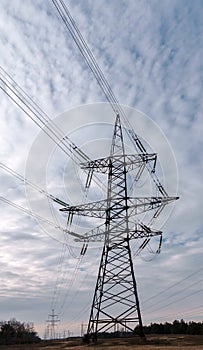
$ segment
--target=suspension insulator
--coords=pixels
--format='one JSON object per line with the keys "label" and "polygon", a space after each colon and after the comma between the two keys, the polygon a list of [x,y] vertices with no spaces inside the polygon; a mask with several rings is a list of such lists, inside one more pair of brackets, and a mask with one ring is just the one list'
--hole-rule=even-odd
{"label": "suspension insulator", "polygon": [[91,170],[93,169],[89,170],[87,177],[86,183],[85,187],[88,188],[90,187],[91,182],[93,174],[93,170]]}

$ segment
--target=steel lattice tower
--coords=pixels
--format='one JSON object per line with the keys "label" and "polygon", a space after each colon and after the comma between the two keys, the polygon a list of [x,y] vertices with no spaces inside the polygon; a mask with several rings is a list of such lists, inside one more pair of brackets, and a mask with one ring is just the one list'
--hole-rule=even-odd
{"label": "steel lattice tower", "polygon": [[166,205],[178,197],[169,197],[164,191],[162,197],[130,197],[128,193],[128,172],[136,170],[138,179],[147,163],[153,162],[155,168],[156,160],[156,154],[126,154],[121,123],[119,114],[117,115],[115,123],[110,154],[108,157],[94,160],[82,164],[82,168],[88,170],[87,186],[89,186],[93,171],[100,172],[108,175],[107,190],[107,198],[104,200],[73,206],[68,205],[60,210],[69,213],[68,222],[72,222],[73,214],[95,217],[104,219],[104,224],[88,232],[84,235],[80,235],[71,231],[69,233],[76,237],[75,240],[86,242],[99,240],[104,242],[99,269],[90,315],[86,337],[96,339],[98,335],[103,332],[118,330],[118,326],[126,331],[133,332],[136,325],[139,325],[140,332],[140,336],[144,337],[138,294],[131,253],[130,240],[141,238],[145,240],[142,244],[146,245],[151,237],[163,235],[161,231],[153,230],[141,222],[136,218],[139,214],[153,209],[157,210],[156,213]]}
{"label": "steel lattice tower", "polygon": [[127,171],[126,158],[122,132],[119,115],[117,115],[115,125],[110,156],[108,159],[108,182],[107,199],[106,220],[105,224],[106,228],[106,236],[100,264],[99,270],[87,332],[90,335],[97,335],[97,333],[107,331],[113,327],[117,331],[116,325],[120,325],[132,332],[136,322],[139,322],[141,335],[144,336],[135,277],[134,273],[129,241],[129,215],[128,204],[127,181]]}

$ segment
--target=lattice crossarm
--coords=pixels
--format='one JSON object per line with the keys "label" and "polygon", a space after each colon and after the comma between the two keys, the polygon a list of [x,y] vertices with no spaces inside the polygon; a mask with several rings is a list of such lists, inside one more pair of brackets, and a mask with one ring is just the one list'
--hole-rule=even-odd
{"label": "lattice crossarm", "polygon": [[86,216],[101,218],[104,218],[105,216],[107,204],[107,200],[106,199],[100,201],[87,203],[79,205],[74,206],[70,206],[70,205],[60,209],[60,211],[68,213]]}
{"label": "lattice crossarm", "polygon": [[126,231],[124,227],[124,219],[123,222],[119,222],[119,224],[111,225],[111,229],[107,230],[105,223],[92,229],[82,234],[79,234],[68,229],[65,229],[64,232],[65,233],[69,234],[74,237],[74,241],[77,242],[104,242],[108,240],[108,242],[118,242],[123,241],[126,236]]}
{"label": "lattice crossarm", "polygon": [[128,202],[127,208],[121,201],[118,203],[112,203],[111,207],[107,208],[107,199],[99,201],[87,203],[75,206],[66,205],[66,207],[60,209],[60,211],[80,215],[100,218],[104,218],[107,210],[113,210],[114,215],[118,214],[127,209],[134,209],[134,211],[132,210],[131,214],[139,214],[150,210],[155,209],[170,203],[179,198],[177,197],[133,197],[135,198],[129,197]]}
{"label": "lattice crossarm", "polygon": [[102,224],[102,225],[96,227],[90,230],[83,234],[79,234],[67,229],[63,232],[69,234],[74,237],[74,241],[77,242],[104,242],[107,234],[105,227],[106,226]]}
{"label": "lattice crossarm", "polygon": [[107,158],[102,158],[86,162],[80,164],[82,170],[83,169],[89,170],[91,169],[95,171],[102,172],[102,173],[106,173],[108,171],[109,167],[109,157],[105,157]]}
{"label": "lattice crossarm", "polygon": [[149,227],[143,224],[136,224],[134,228],[130,230],[129,234],[129,238],[131,239],[135,239],[150,238],[156,236],[160,236],[162,235],[162,231],[156,230]]}
{"label": "lattice crossarm", "polygon": [[157,156],[155,152],[150,154],[140,154],[136,155],[132,154],[126,155],[128,154],[115,155],[108,157],[97,159],[92,161],[84,162],[86,163],[81,163],[81,167],[82,169],[91,170],[98,171],[96,172],[108,173],[110,165],[111,164],[120,163],[121,165],[126,167],[126,171],[134,170],[135,169],[152,161],[156,164],[156,160]]}
{"label": "lattice crossarm", "polygon": [[135,198],[129,197],[128,202],[129,203],[128,208],[130,210],[130,214],[132,215],[136,215],[155,209],[165,207],[165,205],[169,204],[178,199],[180,197],[133,197]]}

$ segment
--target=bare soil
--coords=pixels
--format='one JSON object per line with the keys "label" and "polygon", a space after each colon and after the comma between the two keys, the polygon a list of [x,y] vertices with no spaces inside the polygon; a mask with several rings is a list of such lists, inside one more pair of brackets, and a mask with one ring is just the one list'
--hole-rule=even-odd
{"label": "bare soil", "polygon": [[146,342],[138,338],[128,338],[106,339],[99,339],[96,344],[83,344],[81,340],[79,339],[63,341],[43,341],[38,344],[14,345],[6,346],[4,345],[0,346],[0,350],[162,350],[166,349],[167,350],[203,350],[203,336],[177,335],[164,335],[160,336],[154,335],[147,336]]}

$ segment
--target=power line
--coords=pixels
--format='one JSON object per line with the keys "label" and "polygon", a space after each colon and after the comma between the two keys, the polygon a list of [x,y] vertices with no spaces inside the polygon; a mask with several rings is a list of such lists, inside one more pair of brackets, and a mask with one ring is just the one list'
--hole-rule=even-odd
{"label": "power line", "polygon": [[201,267],[201,268],[194,272],[193,272],[187,276],[164,289],[158,293],[145,300],[144,300],[142,304],[144,305],[145,304],[149,301],[153,299],[171,289],[182,283],[186,280],[192,277],[202,271],[203,271],[203,267]]}
{"label": "power line", "polygon": [[61,305],[59,311],[59,315],[60,315],[64,314],[62,313],[67,300],[67,298],[70,292],[70,289],[73,285],[76,279],[79,268],[82,261],[83,257],[81,254],[77,260],[76,265],[71,278],[68,284],[68,280],[64,286],[66,290],[66,292],[64,294],[63,301],[62,299]]}
{"label": "power line", "polygon": [[[203,279],[202,279],[200,280],[199,280],[191,284],[186,286],[184,289],[180,290],[179,290],[168,296],[167,295],[167,299],[165,295],[164,299],[160,300],[159,301],[159,305],[163,300],[165,303],[166,299],[167,301],[173,297],[179,294],[184,292],[184,291],[189,289],[191,287],[196,286],[194,285],[198,284],[203,281]],[[153,304],[149,306],[148,305],[148,310],[155,305],[157,305],[157,303]],[[167,306],[173,303],[173,300],[171,303],[167,304]],[[186,297],[182,297],[182,299],[180,300],[182,300]],[[162,306],[165,307],[165,306],[166,305]]]}
{"label": "power line", "polygon": [[[87,161],[91,161],[91,159],[66,135],[64,133],[58,126],[39,106],[14,80],[1,66],[0,69],[0,87],[11,100],[43,131],[63,152],[79,166],[81,165],[81,162]],[[103,185],[95,173],[92,179],[100,188],[103,188]]]}
{"label": "power line", "polygon": [[52,200],[53,200],[57,199],[51,194],[47,192],[31,181],[27,179],[26,178],[15,171],[1,162],[0,163],[0,168],[1,168],[8,173],[19,180],[28,185],[41,194],[42,194],[48,198]]}
{"label": "power line", "polygon": [[[88,46],[86,42],[69,11],[63,0],[52,0],[53,3],[61,20],[65,27],[71,35],[78,48],[86,63],[90,69],[103,92],[107,100],[111,106],[115,114],[119,114],[124,121],[127,127],[126,130],[136,150],[142,154],[148,154],[142,142],[138,136],[132,128],[123,108],[122,108],[112,90],[103,72],[99,66],[92,52]],[[146,164],[146,168],[147,168],[158,190],[162,195],[167,197],[168,195],[166,191],[163,187],[159,180],[154,168],[152,168],[151,164]]]}
{"label": "power line", "polygon": [[[159,320],[164,319],[165,323],[166,321],[166,320],[170,318],[174,318],[174,319],[186,317],[186,318],[191,317],[194,319],[194,317],[199,317],[199,315],[203,315],[203,309],[200,308],[203,308],[203,305],[199,305],[199,306],[188,310],[182,311],[184,310],[179,311],[177,310],[175,314],[173,313],[167,313],[162,316],[159,315],[158,318]],[[152,320],[150,318],[146,318],[145,321],[146,324]]]}
{"label": "power line", "polygon": [[180,301],[184,300],[196,294],[203,292],[203,289],[199,289],[199,290],[194,291],[187,295],[178,299],[176,299],[176,300],[162,306],[149,312],[149,314],[163,309],[171,305],[173,305]]}
{"label": "power line", "polygon": [[90,158],[70,140],[68,136],[63,134],[64,133],[58,126],[39,106],[14,80],[1,66],[0,69],[0,80],[1,84],[0,87],[13,101],[16,104],[21,108],[28,117],[34,121],[34,123],[38,125],[57,145],[59,147],[72,159],[72,151],[73,149],[77,156],[77,161],[81,162],[82,160],[85,161],[90,160]]}
{"label": "power line", "polygon": [[48,219],[41,216],[37,214],[32,212],[32,211],[25,208],[21,206],[20,205],[13,202],[2,196],[0,196],[0,200],[5,203],[17,209],[34,218],[40,221],[48,223],[50,225],[56,229],[61,231],[65,233],[67,233],[67,230],[58,224],[53,222]]}
{"label": "power line", "polygon": [[66,244],[62,244],[62,248],[60,257],[58,263],[56,275],[55,285],[54,286],[54,290],[51,303],[51,309],[54,309],[56,307],[57,299],[59,298],[60,292],[60,278],[62,271],[64,259],[67,247],[66,248]]}

